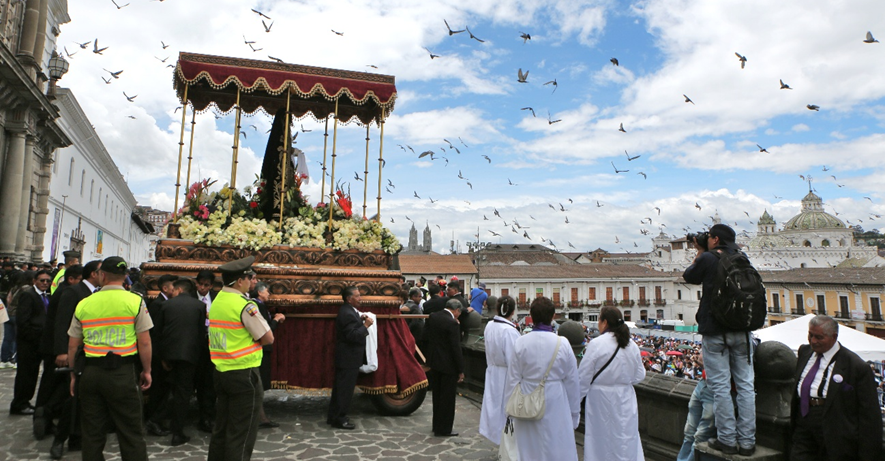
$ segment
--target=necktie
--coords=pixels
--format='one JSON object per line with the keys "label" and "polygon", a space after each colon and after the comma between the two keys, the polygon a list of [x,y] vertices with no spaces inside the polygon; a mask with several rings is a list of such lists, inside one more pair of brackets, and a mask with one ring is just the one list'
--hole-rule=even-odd
{"label": "necktie", "polygon": [[810,389],[819,368],[822,357],[822,354],[817,354],[817,359],[807,374],[801,385],[800,400],[800,414],[804,417],[808,414],[810,405]]}
{"label": "necktie", "polygon": [[49,298],[48,298],[46,293],[44,291],[41,296],[44,306],[44,311],[46,311],[48,310]]}

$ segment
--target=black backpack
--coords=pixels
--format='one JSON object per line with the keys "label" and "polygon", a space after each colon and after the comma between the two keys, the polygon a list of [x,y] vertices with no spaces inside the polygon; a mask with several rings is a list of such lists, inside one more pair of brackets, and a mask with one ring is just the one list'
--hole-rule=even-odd
{"label": "black backpack", "polygon": [[767,308],[766,292],[761,277],[744,253],[740,251],[729,254],[721,250],[712,251],[720,259],[714,278],[711,305],[713,318],[718,326],[729,331],[753,331],[762,327],[766,316]]}

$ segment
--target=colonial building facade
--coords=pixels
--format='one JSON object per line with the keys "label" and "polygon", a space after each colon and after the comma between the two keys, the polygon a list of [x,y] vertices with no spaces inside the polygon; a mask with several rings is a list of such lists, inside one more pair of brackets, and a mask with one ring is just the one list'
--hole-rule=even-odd
{"label": "colonial building facade", "polygon": [[52,104],[52,96],[47,94],[48,87],[47,66],[61,24],[69,22],[66,0],[0,0],[0,255],[18,260],[39,261],[43,259],[47,224],[49,189],[53,156],[56,149],[70,145],[71,141],[58,124],[59,110]]}
{"label": "colonial building facade", "polygon": [[52,178],[49,197],[50,227],[45,236],[43,258],[50,261],[69,248],[79,250],[84,260],[101,259],[111,256],[121,256],[133,266],[152,259],[151,245],[155,228],[151,222],[138,214],[136,200],[118,169],[70,89],[60,88],[56,92],[56,104],[62,114],[58,121],[63,131],[74,143],[70,146],[56,151],[51,170]]}

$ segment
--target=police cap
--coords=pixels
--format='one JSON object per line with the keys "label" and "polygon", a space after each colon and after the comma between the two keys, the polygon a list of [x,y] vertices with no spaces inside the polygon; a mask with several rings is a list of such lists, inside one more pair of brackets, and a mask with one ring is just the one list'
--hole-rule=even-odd
{"label": "police cap", "polygon": [[103,272],[109,273],[117,275],[122,275],[126,274],[128,270],[128,266],[125,260],[118,256],[113,256],[106,259],[101,263],[100,270]]}
{"label": "police cap", "polygon": [[73,258],[77,258],[77,259],[81,258],[81,254],[79,251],[73,250],[68,250],[63,252],[63,256],[67,259]]}
{"label": "police cap", "polygon": [[229,262],[219,267],[220,272],[224,275],[238,277],[250,271],[251,267],[255,260],[255,256],[248,256],[248,257]]}

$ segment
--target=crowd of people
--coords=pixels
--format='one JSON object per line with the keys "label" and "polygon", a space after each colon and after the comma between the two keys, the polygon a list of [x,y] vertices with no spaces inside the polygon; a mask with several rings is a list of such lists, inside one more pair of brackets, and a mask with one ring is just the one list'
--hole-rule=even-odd
{"label": "crowd of people", "polygon": [[197,430],[212,433],[208,460],[223,460],[233,451],[248,460],[259,429],[279,426],[264,415],[262,393],[269,388],[273,330],[286,319],[282,313],[273,314],[267,309],[268,289],[251,269],[252,257],[219,266],[221,281],[210,271],[202,271],[194,278],[163,275],[157,280],[158,296],[148,304],[144,302],[147,290],[137,268],[130,268],[122,258],[114,257],[80,264],[78,251],[66,251],[65,262],[53,270],[3,263],[0,321],[4,321],[3,366],[17,368],[10,414],[32,417],[34,438],[53,436],[50,458],[61,459],[67,442],[68,451],[82,450],[83,460],[101,459],[109,426],[117,433],[122,457],[127,460],[147,460],[145,433],[163,437],[171,435],[170,446],[189,442],[185,429],[191,400],[196,394],[198,406]]}

